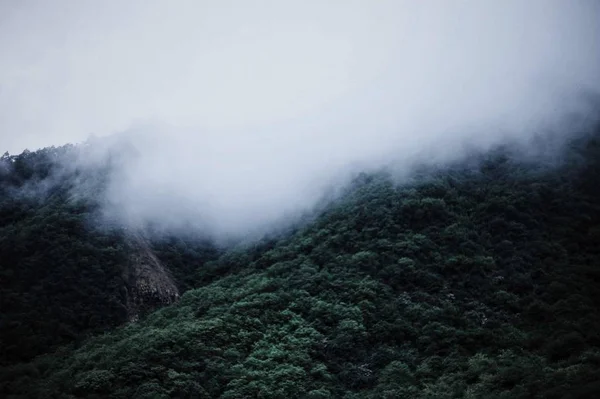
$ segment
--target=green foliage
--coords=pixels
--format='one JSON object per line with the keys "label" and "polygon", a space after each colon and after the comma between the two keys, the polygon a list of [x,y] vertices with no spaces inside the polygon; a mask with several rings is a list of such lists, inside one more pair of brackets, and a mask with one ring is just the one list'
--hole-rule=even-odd
{"label": "green foliage", "polygon": [[0,293],[2,300],[2,311],[0,315],[0,336],[2,343],[0,354],[0,364],[18,360],[26,360],[45,352],[59,344],[64,344],[80,338],[86,333],[117,325],[125,319],[126,311],[123,305],[121,268],[126,260],[121,236],[115,232],[91,232],[87,225],[96,206],[93,202],[74,198],[72,188],[78,173],[61,167],[53,160],[57,158],[68,159],[72,154],[73,148],[64,147],[59,149],[48,149],[33,153],[27,152],[15,157],[4,156],[1,162],[5,173],[0,175]]}
{"label": "green foliage", "polygon": [[[58,345],[81,342],[86,335],[105,331],[127,321],[125,268],[128,263],[127,250],[122,229],[114,228],[94,228],[98,223],[99,192],[103,191],[109,169],[105,166],[89,169],[76,166],[77,149],[71,146],[24,153],[18,156],[4,155],[0,160],[0,348],[0,365],[27,360],[53,349]],[[156,243],[156,251],[176,277],[182,291],[194,284],[193,271],[209,259],[216,257],[216,249],[204,241],[180,238],[167,238]]]}
{"label": "green foliage", "polygon": [[600,175],[597,138],[577,141],[568,150],[588,158],[565,156],[566,162],[550,167],[535,167],[502,152],[492,153],[475,168],[459,164],[443,170],[430,170],[410,185],[396,186],[387,174],[361,175],[342,199],[326,208],[315,221],[286,237],[235,248],[202,265],[195,250],[162,242],[156,249],[180,267],[183,284],[196,287],[186,292],[177,304],[158,310],[142,320],[26,363],[9,365],[0,370],[0,394],[21,397],[103,397],[126,398],[196,397],[231,398],[582,398],[600,395],[600,294],[598,290],[600,255],[595,238],[600,228],[600,193],[590,180]]}

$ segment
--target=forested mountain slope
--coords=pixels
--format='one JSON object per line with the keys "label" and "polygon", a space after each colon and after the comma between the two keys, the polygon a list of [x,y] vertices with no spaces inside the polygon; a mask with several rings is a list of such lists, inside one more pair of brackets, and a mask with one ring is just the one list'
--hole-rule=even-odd
{"label": "forested mountain slope", "polygon": [[[195,265],[186,269],[188,283],[198,287],[184,292],[179,301],[114,331],[21,364],[6,365],[0,372],[0,392],[4,397],[229,398],[584,398],[600,396],[600,188],[600,134],[575,138],[552,166],[514,156],[510,150],[497,149],[476,161],[420,170],[410,184],[396,185],[387,172],[359,176],[341,199],[328,207],[314,222],[290,236],[251,247],[239,246],[201,265],[189,252],[183,257]],[[111,296],[111,279],[104,275],[92,294]],[[105,252],[111,247],[111,233],[93,238],[106,241]],[[117,247],[109,254],[115,265],[122,251]],[[162,259],[179,257],[174,249]],[[13,281],[29,281],[12,273]],[[2,214],[5,221],[17,211]],[[17,246],[4,244],[3,251]]]}
{"label": "forested mountain slope", "polygon": [[77,163],[77,154],[83,149],[71,146],[28,152],[16,156],[4,155],[0,160],[0,310],[0,364],[26,360],[66,343],[81,339],[88,334],[103,331],[136,318],[142,313],[175,300],[178,292],[189,288],[192,281],[188,271],[198,267],[206,260],[216,257],[217,250],[205,241],[193,241],[172,237],[157,241],[131,233],[121,227],[97,228],[97,213],[111,164],[86,168]]}

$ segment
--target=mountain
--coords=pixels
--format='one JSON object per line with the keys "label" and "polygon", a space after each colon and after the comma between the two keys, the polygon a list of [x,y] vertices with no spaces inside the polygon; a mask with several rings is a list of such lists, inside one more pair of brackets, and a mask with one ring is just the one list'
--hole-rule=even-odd
{"label": "mountain", "polygon": [[98,212],[110,165],[103,165],[88,169],[77,166],[76,159],[82,149],[72,145],[33,152],[26,151],[18,156],[4,155],[0,160],[0,291],[1,295],[0,334],[0,364],[29,360],[60,345],[83,339],[87,335],[105,331],[134,319],[162,305],[172,303],[182,291],[189,287],[190,277],[182,277],[189,269],[199,267],[205,260],[215,258],[218,250],[204,240],[188,242],[184,239],[169,237],[157,241],[122,227],[100,227]]}
{"label": "mountain", "polygon": [[59,150],[23,154],[3,161],[0,248],[2,302],[0,392],[4,397],[177,398],[584,398],[600,396],[600,187],[600,129],[574,137],[551,156],[528,157],[508,145],[450,165],[415,168],[409,181],[397,182],[394,175],[385,171],[357,176],[341,197],[327,206],[309,223],[289,233],[224,248],[191,237],[157,237],[118,228],[91,228],[88,224],[96,206],[92,200],[71,199],[69,188],[78,172],[56,174],[59,182],[39,196],[16,195],[34,179],[39,183],[55,173],[44,154]]}

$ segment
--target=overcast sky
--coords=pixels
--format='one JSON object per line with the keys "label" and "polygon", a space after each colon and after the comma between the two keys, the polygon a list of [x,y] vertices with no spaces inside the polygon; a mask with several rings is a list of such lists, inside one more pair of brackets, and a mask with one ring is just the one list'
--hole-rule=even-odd
{"label": "overcast sky", "polygon": [[393,118],[391,114],[454,106],[453,102],[504,111],[506,101],[531,88],[542,91],[554,85],[597,85],[599,66],[600,9],[598,1],[509,1],[412,1],[330,0],[326,1],[264,0],[213,1],[91,0],[0,0],[0,135],[2,147],[16,153],[23,149],[83,140],[90,134],[103,135],[129,128],[134,123],[154,120],[168,123],[209,128],[263,126],[320,111],[323,107],[358,96],[377,83],[389,92],[376,99],[389,109],[380,117]]}
{"label": "overcast sky", "polygon": [[[125,172],[140,192],[170,191],[195,204],[206,201],[221,205],[217,213],[239,221],[243,217],[229,211],[237,209],[250,220],[267,211],[275,215],[284,211],[279,205],[306,201],[302,194],[321,177],[351,162],[371,162],[392,153],[406,158],[432,146],[457,153],[464,140],[490,144],[508,134],[523,136],[564,115],[580,91],[600,89],[600,2],[593,0],[439,0],[325,0],[224,0],[212,1],[92,0],[0,0],[0,148],[12,152],[85,140],[91,133],[99,137],[121,131],[144,136],[135,138],[146,157]],[[122,202],[136,195],[116,190]],[[143,174],[150,168],[161,168],[161,173]],[[121,190],[133,185],[121,182]]]}

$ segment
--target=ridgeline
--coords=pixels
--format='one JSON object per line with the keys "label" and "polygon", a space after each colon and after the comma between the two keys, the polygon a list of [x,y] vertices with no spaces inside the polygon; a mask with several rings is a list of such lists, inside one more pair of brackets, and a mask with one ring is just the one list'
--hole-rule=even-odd
{"label": "ridgeline", "polygon": [[[0,396],[8,398],[367,398],[600,398],[600,132],[573,137],[551,163],[519,156],[509,148],[500,148],[464,162],[415,170],[410,181],[398,185],[388,172],[358,175],[344,195],[321,212],[313,221],[291,233],[226,248],[215,247],[209,240],[189,237],[161,237],[116,227],[98,229],[93,224],[106,172],[59,168],[56,160],[69,156],[76,148],[61,147],[3,157],[0,163]],[[74,197],[72,189],[84,176],[88,195]]]}

